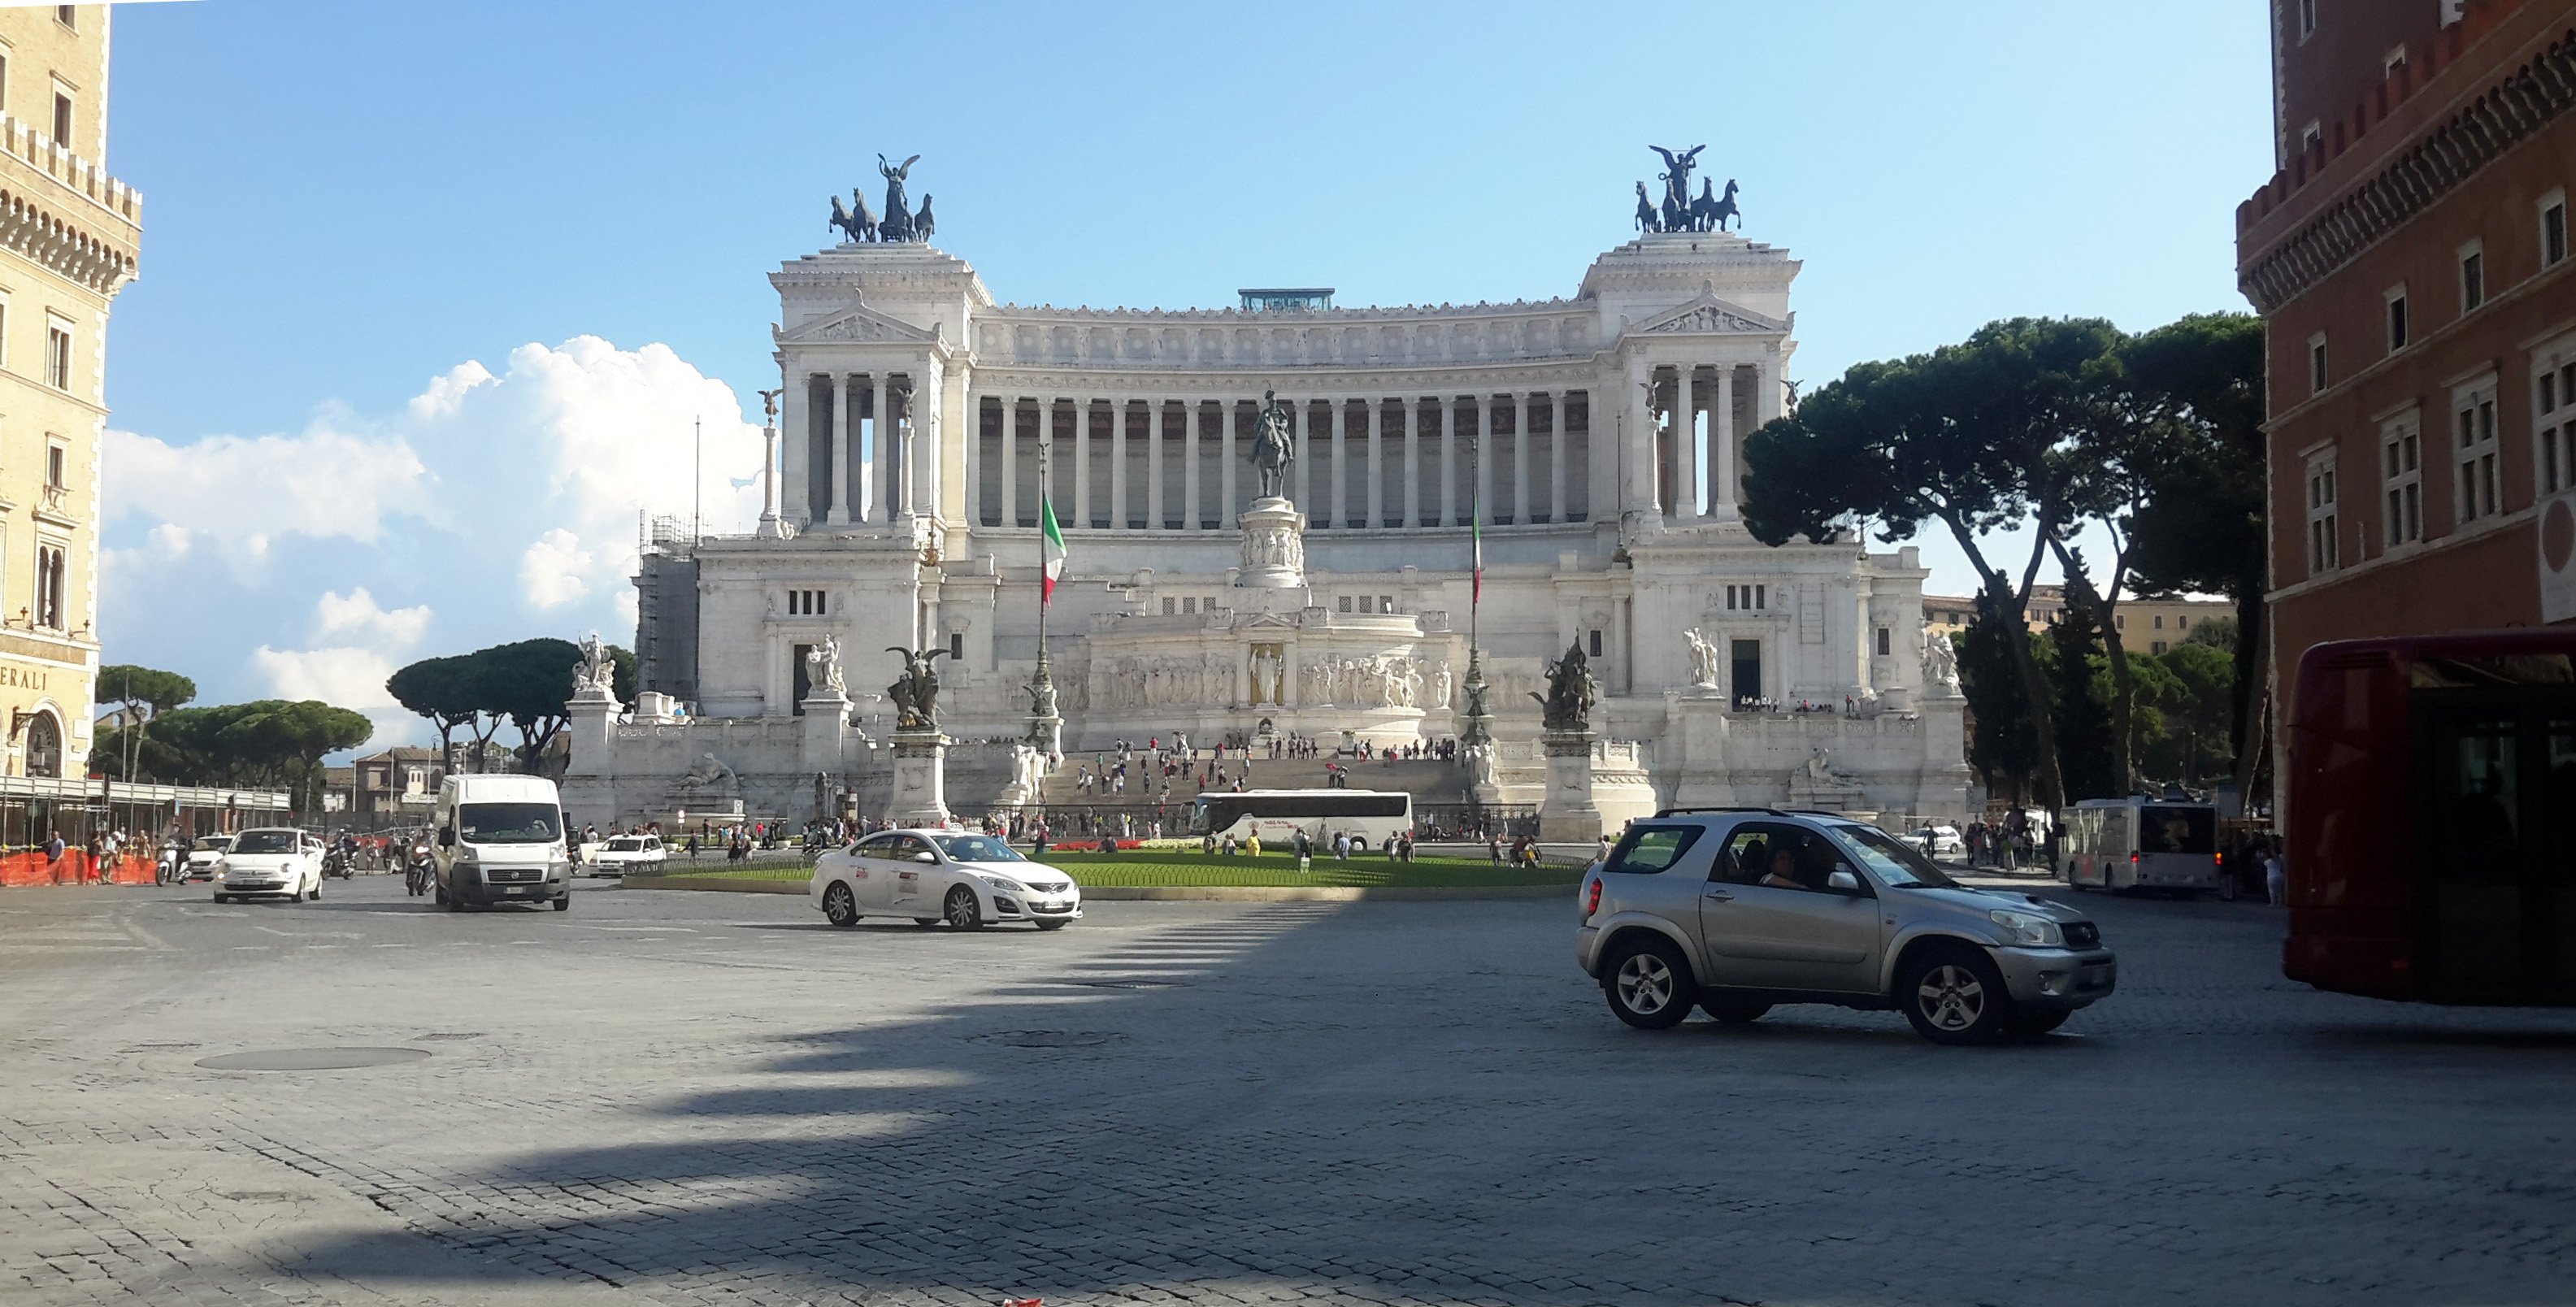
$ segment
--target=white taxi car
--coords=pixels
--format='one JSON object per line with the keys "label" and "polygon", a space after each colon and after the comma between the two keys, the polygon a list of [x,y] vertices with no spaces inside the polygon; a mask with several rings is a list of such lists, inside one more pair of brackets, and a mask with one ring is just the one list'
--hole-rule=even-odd
{"label": "white taxi car", "polygon": [[1079,887],[1064,871],[1023,857],[1000,838],[973,832],[931,829],[900,829],[876,833],[818,858],[809,888],[810,902],[836,926],[851,927],[867,915],[907,917],[923,927],[946,922],[952,929],[975,930],[990,922],[1028,921],[1042,930],[1058,929],[1081,916]]}
{"label": "white taxi car", "polygon": [[296,828],[255,828],[240,832],[216,864],[213,902],[262,897],[320,899],[322,846],[317,838]]}
{"label": "white taxi car", "polygon": [[661,871],[668,853],[660,836],[652,834],[625,834],[611,837],[590,856],[591,874],[597,877],[622,877],[630,872],[649,873]]}

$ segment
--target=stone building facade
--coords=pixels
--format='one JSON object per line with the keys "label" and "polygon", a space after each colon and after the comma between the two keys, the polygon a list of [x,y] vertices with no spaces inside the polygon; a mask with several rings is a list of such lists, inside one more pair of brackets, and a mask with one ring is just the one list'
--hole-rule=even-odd
{"label": "stone building facade", "polygon": [[2275,97],[2282,170],[2238,210],[2239,284],[2266,320],[2271,505],[2270,616],[2276,701],[2288,703],[2299,656],[2321,641],[2558,622],[2576,618],[2576,361],[2576,260],[2571,260],[2568,199],[2576,163],[2576,6],[2565,0],[2471,0],[2467,3],[2274,1]]}
{"label": "stone building facade", "polygon": [[[1046,619],[1067,751],[1185,733],[1198,745],[1278,733],[1382,747],[1459,735],[1472,636],[1502,744],[1484,792],[1500,803],[1535,802],[1542,780],[1537,703],[1547,660],[1582,648],[1603,688],[1594,718],[1612,819],[1661,803],[1783,802],[1822,795],[1881,812],[1957,814],[1966,802],[1959,701],[1948,679],[1925,683],[1921,565],[1911,549],[1876,554],[1847,539],[1767,548],[1744,531],[1738,503],[1744,437],[1784,409],[1798,262],[1783,250],[1727,232],[1644,235],[1595,259],[1570,297],[1504,305],[1331,309],[1328,292],[1246,293],[1244,309],[1167,311],[1016,306],[997,301],[967,262],[922,243],[850,243],[791,260],[770,277],[782,304],[774,339],[784,381],[774,506],[754,535],[696,540],[693,686],[655,683],[633,719],[576,721],[568,796],[640,813],[718,791],[802,815],[821,777],[847,777],[865,795],[883,770],[871,738],[896,645],[942,650],[941,728],[964,741],[1023,737],[1039,650],[1040,496],[1050,486],[1070,565]],[[1277,500],[1259,497],[1250,456],[1266,393],[1286,413],[1296,452]],[[1008,780],[1005,760],[952,752],[951,802],[971,811]],[[844,651],[853,700],[819,723],[814,653],[829,637]],[[1471,612],[1472,521],[1482,521],[1483,599]],[[676,629],[673,588],[650,579],[659,630]]]}
{"label": "stone building facade", "polygon": [[0,771],[12,776],[85,777],[92,736],[92,684],[99,661],[96,615],[101,444],[106,419],[105,344],[111,301],[138,272],[140,195],[107,173],[105,159],[109,58],[109,5],[44,5],[0,9],[0,704],[7,732]]}

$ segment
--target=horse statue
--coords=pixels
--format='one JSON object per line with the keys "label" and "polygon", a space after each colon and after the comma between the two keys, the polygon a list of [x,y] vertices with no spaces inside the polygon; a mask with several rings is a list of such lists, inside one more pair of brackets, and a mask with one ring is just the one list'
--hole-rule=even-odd
{"label": "horse statue", "polygon": [[851,243],[875,240],[878,229],[878,221],[866,204],[859,190],[854,188],[851,195],[852,208],[845,208],[837,194],[831,198],[832,210],[829,225],[844,232]]}
{"label": "horse statue", "polygon": [[932,196],[926,191],[923,200],[913,219],[912,226],[914,240],[928,241],[936,231],[931,206]]}
{"label": "horse statue", "polygon": [[1694,213],[1701,217],[1702,230],[1725,231],[1729,219],[1734,219],[1740,229],[1740,213],[1736,201],[1739,185],[1731,178],[1722,197],[1713,200],[1707,197],[1705,183],[1703,197],[1693,205]]}
{"label": "horse statue", "polygon": [[1265,390],[1263,402],[1256,421],[1256,435],[1249,457],[1256,471],[1260,498],[1285,498],[1288,469],[1296,457],[1292,434],[1293,422],[1286,410],[1275,401],[1275,390]]}
{"label": "horse statue", "polygon": [[915,239],[912,227],[912,211],[907,201],[904,185],[909,169],[919,158],[918,154],[908,158],[900,165],[889,164],[881,153],[879,159],[880,172],[887,182],[884,216],[879,223],[878,232],[880,241],[897,242]]}
{"label": "horse statue", "polygon": [[1634,222],[1642,233],[1652,234],[1660,230],[1657,211],[1647,194],[1645,182],[1640,181],[1635,184],[1638,199]]}
{"label": "horse statue", "polygon": [[1571,644],[1563,659],[1549,660],[1544,666],[1550,689],[1545,695],[1532,690],[1530,697],[1540,702],[1543,710],[1543,727],[1550,731],[1582,732],[1589,729],[1589,713],[1598,700],[1598,681],[1588,673],[1586,657],[1580,644]]}

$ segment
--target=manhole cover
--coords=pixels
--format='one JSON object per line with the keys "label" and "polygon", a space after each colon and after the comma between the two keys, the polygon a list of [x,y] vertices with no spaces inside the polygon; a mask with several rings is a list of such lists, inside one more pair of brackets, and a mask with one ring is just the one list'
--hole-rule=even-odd
{"label": "manhole cover", "polygon": [[342,1047],[266,1050],[213,1056],[198,1060],[195,1065],[203,1069],[264,1071],[306,1071],[371,1067],[411,1062],[432,1056],[427,1050],[399,1047]]}
{"label": "manhole cover", "polygon": [[1108,1043],[1123,1037],[1113,1032],[1063,1031],[1002,1031],[986,1037],[993,1042],[1015,1047],[1046,1048],[1089,1047]]}

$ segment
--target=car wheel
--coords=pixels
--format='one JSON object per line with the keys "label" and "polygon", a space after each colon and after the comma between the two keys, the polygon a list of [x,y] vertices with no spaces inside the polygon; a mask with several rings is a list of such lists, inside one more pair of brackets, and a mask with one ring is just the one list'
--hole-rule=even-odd
{"label": "car wheel", "polygon": [[855,907],[854,896],[846,883],[836,882],[828,887],[823,898],[823,912],[832,925],[843,928],[854,927],[862,919]]}
{"label": "car wheel", "polygon": [[960,885],[951,891],[944,902],[943,919],[955,930],[978,930],[984,925],[974,891]]}
{"label": "car wheel", "polygon": [[2010,1016],[2010,998],[1992,961],[1974,948],[1962,945],[1927,950],[1908,970],[1897,988],[1899,1002],[1916,1031],[1926,1039],[1945,1044],[1972,1044],[1990,1042],[2006,1029]]}
{"label": "car wheel", "polygon": [[444,907],[448,902],[448,896],[443,886],[433,884],[432,889],[435,904]]}
{"label": "car wheel", "polygon": [[322,895],[321,883],[318,877],[305,896],[308,900],[319,901]]}
{"label": "car wheel", "polygon": [[1071,923],[1064,920],[1038,920],[1033,923],[1042,931],[1050,931],[1059,930]]}
{"label": "car wheel", "polygon": [[2032,1013],[2016,1016],[2011,1023],[2011,1028],[2015,1034],[2026,1036],[2044,1035],[2054,1031],[2064,1024],[2072,1012],[2065,1010],[2056,1010]]}
{"label": "car wheel", "polygon": [[1703,1011],[1712,1018],[1722,1022],[1738,1024],[1748,1024],[1758,1020],[1768,1012],[1773,1005],[1768,1002],[1743,999],[1704,999],[1699,1003]]}
{"label": "car wheel", "polygon": [[1692,1006],[1694,985],[1681,951],[1658,935],[1625,947],[1604,971],[1602,985],[1611,1010],[1625,1023],[1640,1029],[1659,1030],[1672,1027],[1686,1018]]}

